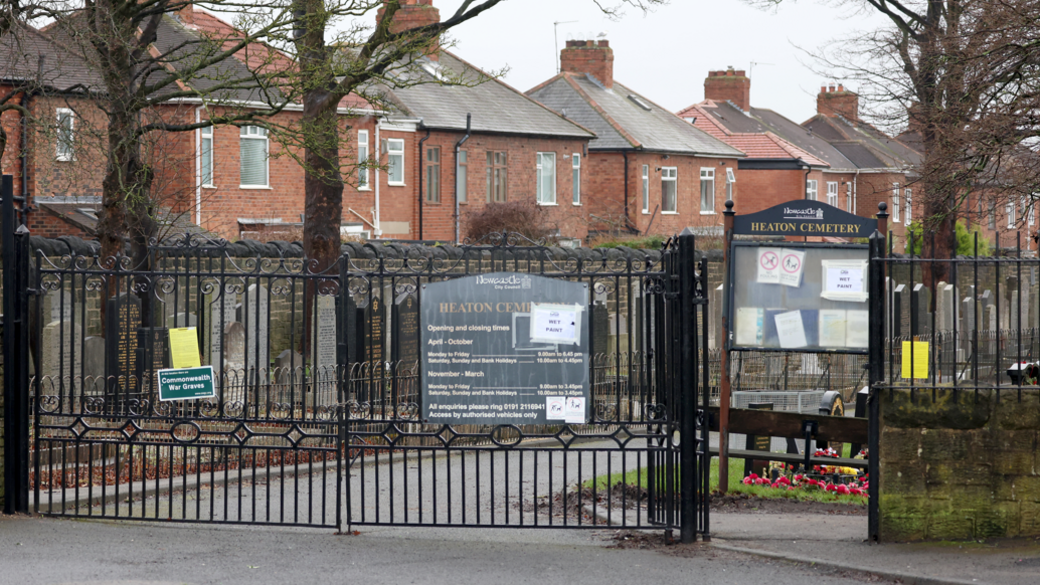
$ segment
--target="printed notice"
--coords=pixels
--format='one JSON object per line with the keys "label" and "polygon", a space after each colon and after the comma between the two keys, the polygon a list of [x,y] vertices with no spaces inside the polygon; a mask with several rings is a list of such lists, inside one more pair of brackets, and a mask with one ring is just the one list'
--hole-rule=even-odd
{"label": "printed notice", "polygon": [[567,397],[564,412],[564,422],[571,424],[583,424],[586,422],[585,401],[585,397]]}
{"label": "printed notice", "polygon": [[822,265],[824,282],[821,296],[830,300],[864,302],[868,299],[865,286],[866,261],[845,261],[823,260]]}
{"label": "printed notice", "polygon": [[928,379],[929,349],[929,343],[921,341],[903,341],[901,355],[902,359],[901,376],[904,379]]}
{"label": "printed notice", "polygon": [[779,277],[780,284],[792,287],[800,287],[802,276],[804,269],[805,252],[787,249],[781,250],[781,267]]}
{"label": "printed notice", "polygon": [[780,264],[781,250],[777,248],[758,248],[758,256],[757,283],[769,283],[776,284],[780,282]]}
{"label": "printed notice", "polygon": [[531,342],[574,344],[578,341],[577,334],[579,327],[579,307],[548,304],[531,303],[531,318],[532,322],[530,338]]}
{"label": "printed notice", "polygon": [[546,420],[564,420],[565,416],[565,405],[566,401],[565,397],[559,396],[553,396],[551,397],[546,397]]}
{"label": "printed notice", "polygon": [[851,348],[867,348],[869,339],[868,331],[869,329],[869,311],[860,311],[850,310],[846,312],[846,347]]}
{"label": "printed notice", "polygon": [[481,425],[561,423],[565,421],[584,422],[590,406],[590,339],[589,320],[583,318],[589,299],[589,285],[530,274],[504,272],[461,277],[422,285],[422,299],[419,305],[422,396],[422,419],[432,424],[470,424]]}
{"label": "printed notice", "polygon": [[819,346],[829,348],[845,348],[847,335],[846,332],[847,325],[846,316],[846,311],[842,310],[828,310],[822,309],[818,311],[819,331]]}
{"label": "printed notice", "polygon": [[171,364],[173,368],[191,368],[201,366],[200,355],[197,337],[196,328],[190,327],[188,328],[172,328],[168,330],[169,335]]}
{"label": "printed notice", "polygon": [[784,349],[805,347],[807,343],[801,312],[797,310],[777,314],[774,318],[780,345]]}
{"label": "printed notice", "polygon": [[743,307],[737,309],[736,322],[736,345],[741,346],[761,346],[763,341],[764,322],[764,309],[751,307]]}

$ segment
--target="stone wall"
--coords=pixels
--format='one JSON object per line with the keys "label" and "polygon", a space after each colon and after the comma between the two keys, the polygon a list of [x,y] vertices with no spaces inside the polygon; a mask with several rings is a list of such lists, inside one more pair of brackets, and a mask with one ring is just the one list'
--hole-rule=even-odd
{"label": "stone wall", "polygon": [[882,396],[880,424],[879,537],[882,542],[917,540],[959,540],[989,538],[1040,536],[1040,454],[1037,449],[1040,438],[1040,391],[1034,387],[1021,390],[1004,390],[999,396],[989,391],[938,389],[917,391],[912,399],[909,390],[885,390]]}

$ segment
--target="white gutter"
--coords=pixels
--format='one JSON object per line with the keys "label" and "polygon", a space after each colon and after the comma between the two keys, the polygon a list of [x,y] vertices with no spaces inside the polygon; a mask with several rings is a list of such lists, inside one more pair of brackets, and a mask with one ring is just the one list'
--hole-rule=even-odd
{"label": "white gutter", "polygon": [[[272,109],[271,104],[259,101],[243,100],[231,100],[209,101],[198,98],[190,97],[192,98],[175,98],[165,101],[157,105],[182,103],[185,104],[202,104],[209,108],[236,106],[262,110],[268,110]],[[388,113],[382,110],[349,108],[337,107],[337,113],[342,114],[352,114],[370,116],[381,115],[385,115]],[[292,103],[282,107],[282,111],[302,112],[304,107],[300,104]]]}
{"label": "white gutter", "polygon": [[[196,225],[201,226],[202,179],[201,174],[201,133],[199,129],[195,129],[195,205]],[[195,110],[195,122],[199,123],[201,120],[200,112],[205,106],[200,105]]]}

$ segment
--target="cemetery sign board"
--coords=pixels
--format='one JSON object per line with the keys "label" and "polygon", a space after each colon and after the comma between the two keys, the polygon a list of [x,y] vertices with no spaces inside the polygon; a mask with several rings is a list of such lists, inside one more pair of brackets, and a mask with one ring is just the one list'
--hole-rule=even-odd
{"label": "cemetery sign board", "polygon": [[525,424],[586,423],[589,417],[589,295],[587,283],[578,283],[527,274],[505,272],[479,275],[423,285],[421,299],[422,417],[435,424]]}

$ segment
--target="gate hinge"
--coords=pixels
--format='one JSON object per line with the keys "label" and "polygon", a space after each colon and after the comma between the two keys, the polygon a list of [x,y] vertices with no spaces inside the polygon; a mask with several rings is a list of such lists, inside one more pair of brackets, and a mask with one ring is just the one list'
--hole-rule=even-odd
{"label": "gate hinge", "polygon": [[39,290],[35,288],[28,288],[26,291],[28,295],[35,296],[39,295]]}

